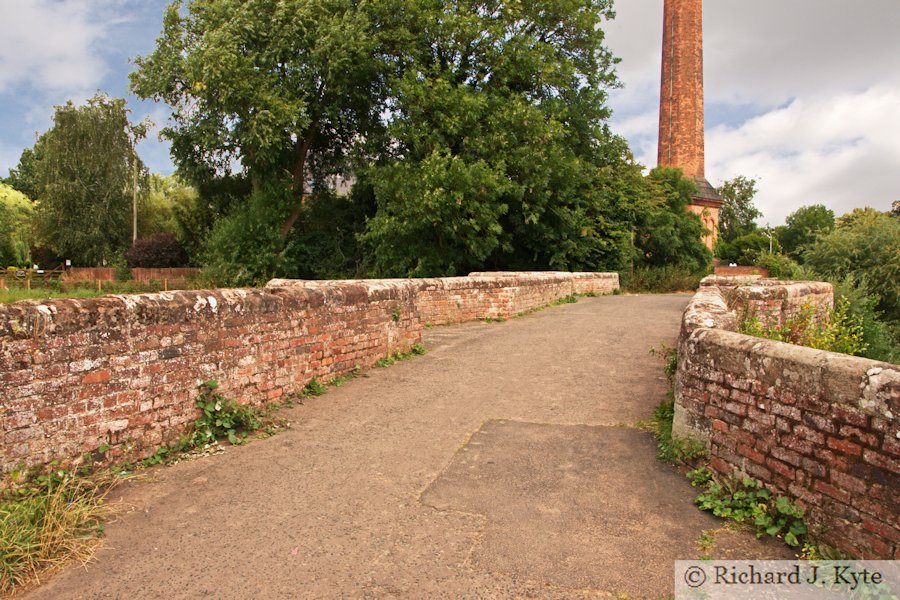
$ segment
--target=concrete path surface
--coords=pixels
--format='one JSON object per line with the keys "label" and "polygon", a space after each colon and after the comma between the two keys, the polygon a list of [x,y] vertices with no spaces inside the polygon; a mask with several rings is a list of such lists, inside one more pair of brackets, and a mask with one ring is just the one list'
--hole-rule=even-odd
{"label": "concrete path surface", "polygon": [[[104,546],[90,566],[68,568],[28,595],[27,599],[142,598],[661,598],[673,591],[673,560],[700,556],[696,543],[701,532],[722,524],[693,505],[694,488],[674,469],[657,461],[653,436],[632,426],[649,417],[665,393],[661,365],[648,348],[674,342],[688,295],[591,297],[502,323],[475,323],[427,331],[428,354],[368,374],[283,413],[294,425],[287,432],[212,456],[150,471],[149,480],[127,484],[121,495],[122,515],[108,526]],[[741,539],[732,556],[755,556],[762,551],[753,538]]]}

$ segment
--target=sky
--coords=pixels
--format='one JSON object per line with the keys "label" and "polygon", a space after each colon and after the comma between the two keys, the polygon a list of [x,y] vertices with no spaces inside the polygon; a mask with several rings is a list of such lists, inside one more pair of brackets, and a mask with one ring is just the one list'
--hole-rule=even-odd
{"label": "sky", "polygon": [[[787,215],[802,206],[821,202],[839,214],[864,205],[887,211],[900,196],[900,34],[900,0],[860,0],[851,5],[838,0],[706,0],[704,26],[707,179],[715,186],[740,174],[758,180],[757,206],[763,213],[760,224],[780,225]],[[0,0],[0,20],[4,25],[4,39],[0,47],[0,177],[16,164],[23,149],[34,144],[35,134],[51,126],[53,107],[70,99],[81,104],[97,90],[128,99],[134,122],[148,116],[159,125],[166,123],[166,106],[140,101],[127,93],[127,74],[133,69],[128,59],[151,52],[160,31],[165,0]],[[663,0],[617,0],[617,18],[604,27],[610,47],[622,60],[617,69],[624,88],[611,92],[612,130],[627,138],[638,161],[649,167],[655,166],[657,134]],[[151,134],[138,151],[151,170],[165,174],[173,172],[167,146]]]}
{"label": "sky", "polygon": [[[893,200],[900,200],[900,0],[861,0],[851,3],[839,0],[707,0],[704,4],[704,75],[706,126],[706,177],[715,186],[738,175],[758,179],[756,205],[764,213],[758,224],[780,225],[786,216],[801,206],[819,203],[833,210],[838,216],[857,207],[868,206],[888,211]],[[617,0],[617,17],[605,29],[609,46],[622,60],[617,70],[625,88],[612,92],[612,130],[628,139],[638,161],[650,167],[656,164],[663,0]]]}

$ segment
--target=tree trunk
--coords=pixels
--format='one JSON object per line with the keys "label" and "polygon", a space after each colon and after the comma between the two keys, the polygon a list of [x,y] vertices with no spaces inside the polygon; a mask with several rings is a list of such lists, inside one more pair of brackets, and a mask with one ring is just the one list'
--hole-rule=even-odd
{"label": "tree trunk", "polygon": [[305,166],[309,150],[313,140],[313,134],[311,133],[298,142],[295,154],[295,158],[294,167],[292,173],[292,187],[297,195],[297,204],[283,224],[280,230],[280,240],[284,241],[302,212],[304,200],[305,174]]}

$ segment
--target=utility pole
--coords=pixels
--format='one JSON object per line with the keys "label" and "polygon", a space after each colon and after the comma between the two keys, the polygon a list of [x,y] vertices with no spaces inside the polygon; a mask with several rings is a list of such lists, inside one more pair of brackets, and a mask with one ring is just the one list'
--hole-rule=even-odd
{"label": "utility pole", "polygon": [[137,229],[137,222],[138,208],[137,204],[138,198],[138,166],[137,161],[136,148],[133,148],[133,154],[132,158],[133,166],[133,186],[132,190],[133,202],[133,235],[132,240],[134,243],[137,239],[138,234]]}

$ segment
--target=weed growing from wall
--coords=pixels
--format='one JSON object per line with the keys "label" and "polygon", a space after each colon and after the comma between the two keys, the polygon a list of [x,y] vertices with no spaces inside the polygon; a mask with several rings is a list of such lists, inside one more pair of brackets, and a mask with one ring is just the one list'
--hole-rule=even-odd
{"label": "weed growing from wall", "polygon": [[798,314],[779,325],[762,324],[753,312],[744,312],[741,316],[739,324],[739,332],[749,335],[824,350],[859,356],[866,352],[868,346],[864,341],[864,330],[861,318],[850,314],[850,301],[842,296],[824,320],[818,319],[816,309],[808,304],[803,305]]}

